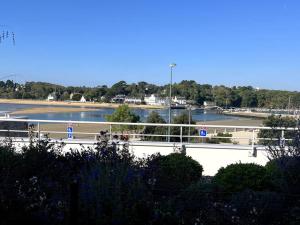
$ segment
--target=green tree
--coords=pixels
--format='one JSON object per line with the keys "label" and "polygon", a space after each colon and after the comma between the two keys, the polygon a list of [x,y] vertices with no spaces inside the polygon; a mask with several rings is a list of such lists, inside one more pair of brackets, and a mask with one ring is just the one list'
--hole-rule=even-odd
{"label": "green tree", "polygon": [[224,86],[215,86],[213,90],[214,98],[216,105],[223,107],[228,106],[230,103],[230,89]]}
{"label": "green tree", "polygon": [[[186,113],[182,113],[182,114],[175,117],[173,119],[172,123],[177,124],[189,124],[189,115]],[[176,126],[177,127],[171,127],[171,135],[175,135],[179,136],[181,132],[180,127]],[[187,127],[183,127],[182,130],[182,136],[186,136],[189,135],[189,128]],[[197,132],[197,130],[193,127],[191,127],[190,130],[190,134],[191,136],[196,134]],[[180,137],[171,137],[170,140],[174,142],[178,142],[180,141]],[[188,141],[188,139],[189,138],[185,137],[181,139],[184,142]],[[190,124],[196,124],[196,122],[192,120],[191,119]]]}
{"label": "green tree", "polygon": [[[166,135],[167,129],[167,127],[155,126],[146,126],[143,132],[143,134],[148,134],[148,135],[152,134],[153,135]],[[146,123],[158,123],[163,124],[167,123],[165,121],[157,112],[153,111],[154,112],[151,112],[147,119]],[[144,136],[144,140],[151,141],[162,141],[166,140],[166,137],[152,136]]]}
{"label": "green tree", "polygon": [[[120,105],[111,115],[107,115],[106,117],[107,121],[112,122],[123,122],[136,123],[140,121],[140,117],[132,112],[128,105]],[[134,129],[138,128],[136,126],[122,125],[115,125],[113,126],[114,130],[118,130],[122,131]]]}
{"label": "green tree", "polygon": [[69,93],[65,91],[61,96],[61,100],[66,101],[66,100],[70,100],[70,94]]}
{"label": "green tree", "polygon": [[[272,115],[263,121],[263,126],[268,127],[274,128],[274,129],[268,130],[260,130],[257,137],[262,138],[269,139],[271,140],[259,140],[260,144],[267,145],[279,145],[281,137],[282,137],[282,131],[280,130],[275,129],[279,127],[284,128],[296,128],[297,122],[298,121],[291,117],[287,117],[277,116]],[[291,139],[296,135],[295,131],[284,131],[284,138],[287,139]],[[287,144],[289,143],[288,141]]]}
{"label": "green tree", "polygon": [[73,93],[72,100],[75,101],[80,101],[80,100],[82,96],[83,95],[79,93],[75,93],[74,95]]}

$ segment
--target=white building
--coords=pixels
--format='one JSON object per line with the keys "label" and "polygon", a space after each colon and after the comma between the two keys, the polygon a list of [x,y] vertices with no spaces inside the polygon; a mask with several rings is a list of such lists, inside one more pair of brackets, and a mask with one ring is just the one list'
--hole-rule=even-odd
{"label": "white building", "polygon": [[167,100],[164,98],[158,97],[153,94],[150,96],[145,96],[144,100],[147,105],[165,105],[167,104]]}
{"label": "white building", "polygon": [[187,100],[183,97],[175,96],[172,100],[173,103],[182,105],[186,105],[187,104]]}
{"label": "white building", "polygon": [[57,97],[55,92],[51,93],[50,93],[47,98],[47,101],[53,101],[57,100]]}
{"label": "white building", "polygon": [[86,102],[86,100],[84,96],[82,94],[81,100],[80,98],[80,102]]}
{"label": "white building", "polygon": [[131,104],[141,104],[142,103],[142,99],[138,98],[134,98],[126,97],[124,101],[124,103]]}
{"label": "white building", "polygon": [[126,96],[124,95],[116,95],[115,97],[111,99],[111,102],[114,103],[124,103],[125,99]]}

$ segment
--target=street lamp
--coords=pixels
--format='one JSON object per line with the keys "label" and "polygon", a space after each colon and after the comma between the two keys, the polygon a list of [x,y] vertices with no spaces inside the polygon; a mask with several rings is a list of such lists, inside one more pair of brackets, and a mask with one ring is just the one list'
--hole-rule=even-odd
{"label": "street lamp", "polygon": [[[173,72],[173,68],[177,66],[175,65],[177,64],[173,63],[169,65],[170,69],[170,82],[169,97],[169,122],[168,120],[169,124],[171,124],[171,111],[172,95],[172,80]],[[168,128],[168,142],[170,142],[170,125]]]}

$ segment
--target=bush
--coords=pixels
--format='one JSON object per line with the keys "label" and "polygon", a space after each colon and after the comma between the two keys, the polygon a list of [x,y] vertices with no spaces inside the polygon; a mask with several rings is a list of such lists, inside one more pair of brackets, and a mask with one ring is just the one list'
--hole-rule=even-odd
{"label": "bush", "polygon": [[246,189],[251,189],[256,191],[265,190],[268,184],[266,173],[266,169],[262,166],[251,163],[242,164],[241,162],[236,164],[232,164],[226,167],[227,168],[222,167],[214,177],[214,181],[220,186],[222,190],[229,193],[233,193],[242,191]]}
{"label": "bush", "polygon": [[148,163],[148,178],[153,189],[158,191],[158,193],[163,195],[176,194],[182,190],[186,188],[194,182],[196,182],[202,177],[203,167],[199,163],[191,158],[180,153],[173,153],[166,156],[159,155],[152,158]]}
{"label": "bush", "polygon": [[[104,137],[102,142],[96,144],[94,148],[74,150],[63,154],[59,145],[50,143],[46,141],[33,142],[28,146],[17,152],[9,141],[7,145],[0,144],[0,225],[23,224],[55,224],[59,225],[74,224],[147,224],[168,224],[172,225],[187,224],[224,225],[239,224],[252,225],[256,224],[273,225],[299,225],[300,212],[299,201],[299,172],[300,158],[292,157],[271,161],[265,168],[254,164],[233,164],[221,169],[212,181],[210,177],[202,177],[203,167],[190,157],[176,153],[165,156],[155,155],[143,160],[136,160],[129,150],[127,145],[119,147],[115,144],[109,144]],[[266,190],[269,176],[275,184],[280,184],[271,192]],[[235,192],[231,195],[224,195],[222,191]],[[248,190],[242,191],[249,188],[257,191]]]}
{"label": "bush", "polygon": [[[217,143],[232,143],[231,139],[230,139],[226,137],[232,137],[232,134],[226,133],[218,133],[216,137],[212,138],[213,140],[214,138]],[[224,137],[225,137],[227,138],[223,138]],[[219,137],[221,138],[218,138]]]}
{"label": "bush", "polygon": [[220,140],[216,138],[207,138],[205,139],[204,139],[206,143],[213,144],[220,144]]}
{"label": "bush", "polygon": [[232,224],[255,225],[261,224],[265,225],[284,224],[285,216],[283,216],[283,212],[287,206],[285,201],[284,196],[277,194],[279,193],[265,191],[263,192],[256,192],[247,190],[232,196],[230,204],[225,211],[231,218],[233,218],[232,222],[238,222]]}
{"label": "bush", "polygon": [[203,182],[203,179],[200,182],[194,183],[173,199],[175,200],[171,202],[172,209],[175,213],[173,214],[177,216],[177,221],[182,221],[182,224],[199,224],[200,220],[204,225],[217,224],[219,218],[217,214],[217,210],[214,209],[214,205],[213,203],[218,201],[217,188],[215,184]]}
{"label": "bush", "polygon": [[299,174],[300,168],[300,158],[299,156],[297,157],[288,157],[276,159],[269,161],[265,166],[267,174],[271,182],[273,188],[278,191],[295,195],[299,195],[300,193],[300,172]]}

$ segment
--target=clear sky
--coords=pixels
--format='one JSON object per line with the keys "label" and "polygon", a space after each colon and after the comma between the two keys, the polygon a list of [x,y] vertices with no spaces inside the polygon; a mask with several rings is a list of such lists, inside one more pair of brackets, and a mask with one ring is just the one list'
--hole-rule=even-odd
{"label": "clear sky", "polygon": [[67,85],[78,85],[95,86],[101,84],[112,84],[120,80],[130,82],[145,81],[158,84],[169,83],[169,63],[174,62],[178,64],[174,71],[174,80],[193,79],[200,83],[235,85],[251,85],[255,87],[294,90],[300,90],[300,0],[186,0],[77,0],[2,0],[0,6],[0,30],[10,30],[16,33],[16,46],[9,41],[5,41],[0,44],[0,77],[15,73],[17,81],[44,81]]}

